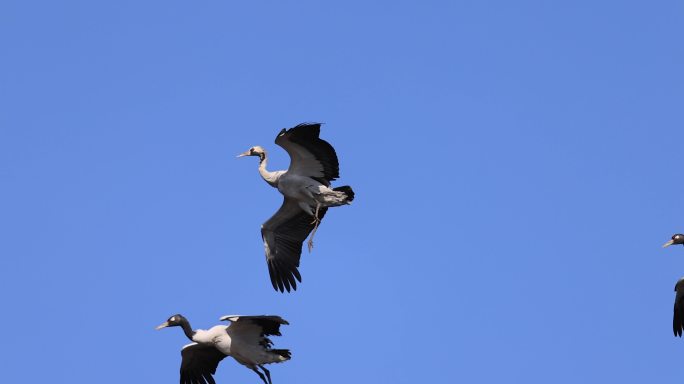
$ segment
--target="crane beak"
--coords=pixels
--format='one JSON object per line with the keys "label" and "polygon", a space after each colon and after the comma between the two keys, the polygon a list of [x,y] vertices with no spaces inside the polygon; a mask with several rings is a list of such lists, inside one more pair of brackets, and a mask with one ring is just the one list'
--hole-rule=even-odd
{"label": "crane beak", "polygon": [[249,150],[245,152],[238,155],[237,158],[244,157],[244,156],[248,156],[250,155],[250,151]]}
{"label": "crane beak", "polygon": [[669,240],[669,241],[665,243],[662,247],[665,248],[669,246],[673,245],[674,241],[673,240]]}
{"label": "crane beak", "polygon": [[165,322],[156,327],[155,329],[158,330],[168,327],[169,325],[168,321],[166,322]]}

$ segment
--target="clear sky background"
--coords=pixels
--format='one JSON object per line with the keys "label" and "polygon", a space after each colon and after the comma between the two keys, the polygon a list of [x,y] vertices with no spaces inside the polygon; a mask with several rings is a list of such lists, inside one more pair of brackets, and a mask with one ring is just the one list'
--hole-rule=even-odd
{"label": "clear sky background", "polygon": [[[275,345],[293,350],[291,362],[271,367],[274,383],[481,383],[674,382],[681,379],[684,340],[672,336],[673,285],[684,272],[684,248],[659,248],[674,232],[684,232],[683,197],[684,3],[672,1],[345,1],[23,1],[0,3],[0,282],[3,382],[177,383],[181,347],[188,342],[177,328],[156,332],[153,327],[177,312],[187,316],[195,328],[207,328],[225,314],[280,314],[291,322]],[[270,169],[287,168],[287,154],[272,142],[280,129],[305,121],[324,122],[322,137],[333,144],[340,158],[341,184],[353,185],[358,197],[352,206],[331,209],[317,234],[315,252],[302,254],[302,287],[294,294],[275,293],[269,281],[258,227],[278,209],[282,197],[258,178],[256,158],[234,158],[252,145],[262,145],[271,153]],[[218,383],[260,383],[254,373],[226,359],[217,372]]]}

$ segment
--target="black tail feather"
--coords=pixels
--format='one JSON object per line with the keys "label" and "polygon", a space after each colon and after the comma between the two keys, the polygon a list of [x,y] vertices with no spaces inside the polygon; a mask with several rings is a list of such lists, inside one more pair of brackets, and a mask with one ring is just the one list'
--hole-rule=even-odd
{"label": "black tail feather", "polygon": [[347,201],[350,202],[354,200],[355,194],[351,187],[349,186],[339,186],[341,187],[336,187],[332,189],[335,191],[339,191],[345,193],[347,196]]}
{"label": "black tail feather", "polygon": [[290,350],[286,349],[271,349],[270,352],[274,353],[288,360],[291,359],[291,354]]}

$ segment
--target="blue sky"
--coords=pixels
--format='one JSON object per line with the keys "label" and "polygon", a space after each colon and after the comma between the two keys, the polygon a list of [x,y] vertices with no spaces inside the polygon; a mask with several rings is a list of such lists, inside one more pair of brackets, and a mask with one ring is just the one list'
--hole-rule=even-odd
{"label": "blue sky", "polygon": [[[325,383],[508,382],[548,383],[673,381],[680,379],[684,341],[671,336],[673,285],[684,272],[684,250],[659,248],[675,232],[684,232],[681,182],[684,67],[682,4],[674,1],[493,1],[373,2],[267,1],[247,2],[115,1],[9,1],[0,4],[0,181],[0,283],[3,375],[6,382],[176,382],[184,336],[176,329],[154,332],[154,326],[180,311],[198,328],[214,325],[222,314],[280,314],[291,322],[275,345],[293,349],[293,360],[271,368],[275,383]],[[330,210],[317,234],[315,252],[302,255],[302,287],[294,294],[275,293],[269,283],[258,226],[279,207],[281,196],[259,179],[256,159],[234,159],[237,154],[256,144],[271,150],[270,169],[287,168],[287,155],[272,142],[279,130],[304,121],[324,121],[322,136],[336,147],[341,163],[341,184],[352,184],[358,196],[353,205]],[[255,374],[227,359],[216,374],[217,382],[259,383]]]}

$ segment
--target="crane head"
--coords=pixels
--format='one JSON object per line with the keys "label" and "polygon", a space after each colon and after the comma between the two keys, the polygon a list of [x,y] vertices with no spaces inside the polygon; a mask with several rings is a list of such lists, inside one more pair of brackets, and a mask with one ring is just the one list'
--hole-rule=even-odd
{"label": "crane head", "polygon": [[184,321],[188,322],[187,321],[182,315],[178,314],[172,316],[166,321],[155,328],[157,330],[163,329],[163,328],[175,326],[180,326]]}
{"label": "crane head", "polygon": [[255,147],[252,147],[248,150],[238,155],[237,157],[252,156],[257,156],[261,157],[265,155],[265,151],[262,147],[258,146],[253,146]]}
{"label": "crane head", "polygon": [[663,248],[667,247],[671,245],[677,245],[681,244],[684,245],[684,235],[682,234],[676,234],[672,236],[671,240],[670,240],[663,245]]}

